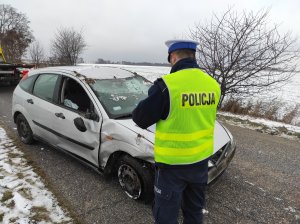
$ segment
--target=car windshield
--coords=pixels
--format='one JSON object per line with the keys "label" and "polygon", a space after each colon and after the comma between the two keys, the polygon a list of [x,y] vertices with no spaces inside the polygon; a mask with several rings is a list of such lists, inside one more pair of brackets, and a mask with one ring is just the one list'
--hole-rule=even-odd
{"label": "car windshield", "polygon": [[117,78],[113,79],[97,80],[89,84],[101,103],[108,114],[109,117],[114,119],[130,117],[134,108],[137,106],[140,101],[147,97],[149,87],[151,86],[151,82],[140,76],[136,75],[135,76],[126,78],[119,79]]}

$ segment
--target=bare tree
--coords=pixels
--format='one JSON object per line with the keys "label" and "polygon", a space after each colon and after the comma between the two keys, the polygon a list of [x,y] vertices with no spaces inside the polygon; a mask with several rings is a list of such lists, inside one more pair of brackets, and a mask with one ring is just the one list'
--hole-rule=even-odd
{"label": "bare tree", "polygon": [[32,43],[29,49],[29,51],[30,57],[33,63],[38,67],[40,67],[40,65],[44,59],[45,56],[43,47],[41,45],[38,41],[36,41]]}
{"label": "bare tree", "polygon": [[278,84],[283,83],[291,78],[294,74],[296,67],[295,59],[299,58],[299,50],[296,46],[296,38],[292,38],[291,33],[280,34],[276,25],[269,28],[267,24],[268,10],[262,11],[255,13],[252,12],[239,14],[230,9],[220,17],[214,15],[210,21],[202,25],[196,25],[190,32],[190,37],[199,42],[197,61],[201,68],[217,80],[220,84],[222,97],[219,106],[222,104],[223,100],[226,95],[233,95],[254,94],[267,89],[269,90],[278,88]]}
{"label": "bare tree", "polygon": [[33,40],[34,39],[31,31],[29,27],[29,23],[30,23],[25,14],[17,12],[17,10],[9,5],[0,4],[0,43],[2,47],[7,60],[7,61],[12,62],[20,62],[23,55],[26,51],[26,49]]}
{"label": "bare tree", "polygon": [[62,28],[58,30],[54,40],[52,42],[52,58],[56,58],[54,59],[59,63],[63,65],[74,65],[76,64],[80,54],[83,52],[86,46],[86,43],[83,36],[82,31],[78,32],[76,31],[72,28]]}

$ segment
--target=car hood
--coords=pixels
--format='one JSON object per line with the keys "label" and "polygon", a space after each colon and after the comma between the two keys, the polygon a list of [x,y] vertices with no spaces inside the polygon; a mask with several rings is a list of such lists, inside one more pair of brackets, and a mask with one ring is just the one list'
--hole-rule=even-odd
{"label": "car hood", "polygon": [[[155,134],[155,125],[153,125],[146,129],[143,129],[139,127],[134,123],[132,119],[126,119],[124,120],[116,120],[116,122],[134,132],[141,135],[144,138],[154,144]],[[228,132],[217,120],[215,124],[214,137],[214,153],[216,152],[227,143],[230,141],[230,135],[226,132]]]}

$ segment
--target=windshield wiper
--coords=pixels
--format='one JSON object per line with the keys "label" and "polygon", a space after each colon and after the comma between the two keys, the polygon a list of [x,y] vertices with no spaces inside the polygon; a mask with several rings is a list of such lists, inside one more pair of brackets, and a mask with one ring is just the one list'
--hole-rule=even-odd
{"label": "windshield wiper", "polygon": [[133,117],[132,116],[131,112],[130,114],[125,114],[115,117],[115,119],[129,118]]}

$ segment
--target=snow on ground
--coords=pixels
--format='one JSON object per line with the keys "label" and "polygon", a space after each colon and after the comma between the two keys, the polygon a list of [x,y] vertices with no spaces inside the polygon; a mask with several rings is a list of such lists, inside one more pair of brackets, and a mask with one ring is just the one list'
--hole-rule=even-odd
{"label": "snow on ground", "polygon": [[239,115],[226,112],[218,112],[218,120],[222,121],[226,123],[242,127],[244,127],[259,131],[260,132],[267,133],[272,135],[276,135],[287,138],[296,140],[300,140],[300,127],[283,123],[260,118],[257,118],[245,115]]}
{"label": "snow on ground", "polygon": [[23,154],[13,143],[8,137],[4,129],[0,127],[0,223],[6,224],[11,223],[20,223],[24,224],[35,223],[71,223],[72,221],[67,212],[64,211],[59,205],[53,194],[48,190],[46,188],[40,177],[34,172],[32,167],[28,164]]}

